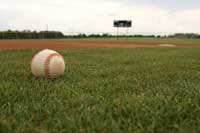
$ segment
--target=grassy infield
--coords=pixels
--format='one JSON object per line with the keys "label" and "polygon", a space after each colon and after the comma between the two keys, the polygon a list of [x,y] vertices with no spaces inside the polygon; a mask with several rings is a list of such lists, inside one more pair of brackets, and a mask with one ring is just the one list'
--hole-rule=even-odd
{"label": "grassy infield", "polygon": [[58,50],[65,58],[67,67],[65,75],[61,78],[53,81],[48,81],[44,79],[36,79],[31,75],[29,66],[31,57],[37,50],[7,51],[0,51],[0,132],[12,131],[19,132],[32,132],[59,131],[69,132],[73,131],[108,132],[132,132],[133,130],[137,132],[184,132],[200,131],[200,50],[192,48],[135,48],[102,48],[100,49],[74,49]]}

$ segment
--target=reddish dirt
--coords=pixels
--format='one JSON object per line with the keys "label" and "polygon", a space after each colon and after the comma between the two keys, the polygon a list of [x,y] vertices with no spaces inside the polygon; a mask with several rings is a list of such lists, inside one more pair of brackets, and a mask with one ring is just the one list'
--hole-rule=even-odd
{"label": "reddish dirt", "polygon": [[[73,48],[106,48],[117,47],[121,48],[122,47],[126,48],[147,47],[164,47],[159,45],[161,44],[151,43],[131,43],[107,42],[85,42],[75,41],[49,40],[1,40],[0,43],[0,49],[30,49],[39,48],[43,49],[48,48],[56,49]],[[199,47],[200,49],[200,45],[184,44],[176,44],[175,47]]]}

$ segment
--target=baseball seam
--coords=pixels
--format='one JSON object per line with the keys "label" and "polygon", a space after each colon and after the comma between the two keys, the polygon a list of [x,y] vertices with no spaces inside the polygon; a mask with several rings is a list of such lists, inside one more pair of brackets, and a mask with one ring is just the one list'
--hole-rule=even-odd
{"label": "baseball seam", "polygon": [[59,56],[63,57],[57,53],[52,53],[54,54],[50,54],[45,60],[44,65],[44,69],[45,77],[47,77],[47,79],[51,79],[52,77],[52,75],[50,73],[50,62],[53,57],[58,56]]}
{"label": "baseball seam", "polygon": [[45,49],[41,51],[33,56],[31,60],[31,67],[33,62],[33,61],[37,55],[45,50],[47,49]]}

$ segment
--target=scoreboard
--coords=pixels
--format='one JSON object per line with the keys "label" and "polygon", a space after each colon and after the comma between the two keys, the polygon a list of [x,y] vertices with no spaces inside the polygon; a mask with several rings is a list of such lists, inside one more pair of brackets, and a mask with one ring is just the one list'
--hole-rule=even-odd
{"label": "scoreboard", "polygon": [[132,21],[130,20],[114,20],[114,27],[121,28],[127,28],[132,27]]}

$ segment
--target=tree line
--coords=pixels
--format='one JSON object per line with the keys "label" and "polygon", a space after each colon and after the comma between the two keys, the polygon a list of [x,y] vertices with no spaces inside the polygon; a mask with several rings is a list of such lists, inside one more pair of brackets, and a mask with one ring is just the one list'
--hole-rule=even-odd
{"label": "tree line", "polygon": [[110,38],[117,37],[121,38],[128,37],[149,37],[147,38],[157,37],[153,35],[114,35],[106,33],[102,34],[88,34],[90,35],[85,34],[71,35],[65,35],[65,38]]}
{"label": "tree line", "polygon": [[64,38],[64,34],[62,32],[56,31],[39,31],[41,32],[33,31],[13,31],[10,30],[6,31],[0,31],[0,39],[55,39]]}
{"label": "tree line", "polygon": [[200,38],[200,34],[192,33],[177,33],[173,35],[170,35],[167,37],[172,38],[185,38],[198,39]]}
{"label": "tree line", "polygon": [[118,36],[105,33],[106,34],[92,34],[88,35],[84,34],[74,35],[68,35],[64,37],[67,38],[110,38],[117,37],[121,38],[128,37],[132,38],[130,37],[145,38],[181,38],[196,39],[200,39],[200,34],[192,33],[178,33],[171,35],[139,35],[141,34],[135,35],[118,35]]}
{"label": "tree line", "polygon": [[[62,32],[58,31],[38,31],[40,32],[34,31],[25,30],[23,31],[15,31],[10,30],[6,31],[0,31],[0,39],[54,39],[71,38],[108,38],[117,37],[116,35],[108,34],[110,33],[98,34],[92,34],[86,35],[88,34],[69,35],[64,35]],[[200,34],[192,33],[175,33],[177,34],[169,35],[163,35],[165,36],[157,35],[122,35],[117,36],[120,37],[131,37],[152,38],[183,38],[200,39]]]}

